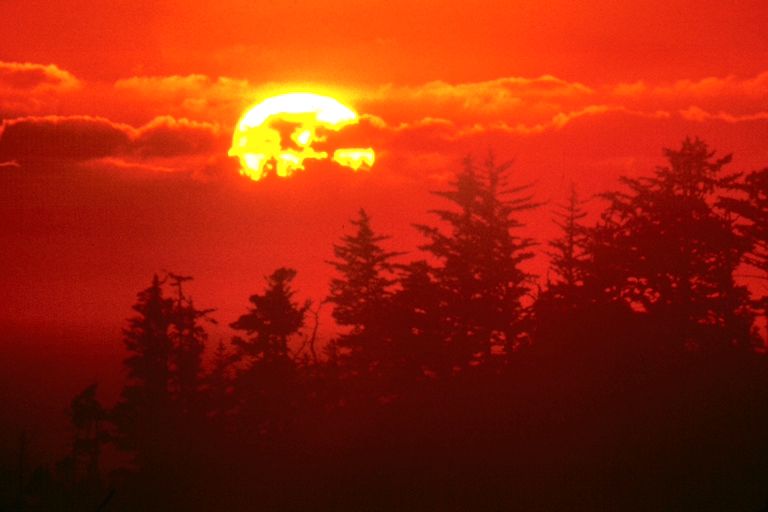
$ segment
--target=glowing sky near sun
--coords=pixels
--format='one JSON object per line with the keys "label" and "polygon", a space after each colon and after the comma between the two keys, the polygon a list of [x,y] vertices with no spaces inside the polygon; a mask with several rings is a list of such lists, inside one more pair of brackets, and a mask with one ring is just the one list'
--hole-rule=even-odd
{"label": "glowing sky near sun", "polygon": [[[201,293],[224,312],[235,310],[261,276],[282,264],[299,268],[299,286],[311,296],[323,295],[330,247],[359,206],[367,207],[377,228],[393,236],[392,244],[414,250],[421,241],[410,227],[439,203],[428,191],[442,188],[462,158],[470,152],[481,158],[492,148],[500,159],[513,158],[520,182],[535,182],[537,197],[550,205],[564,197],[573,180],[587,196],[614,186],[619,175],[647,173],[662,161],[661,148],[697,134],[720,152],[734,152],[733,170],[748,170],[768,165],[768,5],[762,0],[650,0],[642,4],[602,0],[487,2],[378,0],[313,2],[281,0],[264,3],[243,0],[185,1],[6,0],[0,3],[0,19],[8,21],[0,32],[0,221],[0,284],[5,290],[0,321],[116,325],[124,316],[139,282],[161,267],[195,275]],[[335,99],[358,116],[336,132],[315,122],[275,122],[283,146],[301,154],[303,169],[288,180],[254,182],[240,175],[240,158],[228,156],[242,114],[265,99],[293,91],[311,92]],[[527,220],[532,234],[543,240],[552,232],[547,206]],[[338,164],[353,168],[373,167],[370,172],[351,172]],[[327,153],[327,158],[306,158],[309,152]]]}

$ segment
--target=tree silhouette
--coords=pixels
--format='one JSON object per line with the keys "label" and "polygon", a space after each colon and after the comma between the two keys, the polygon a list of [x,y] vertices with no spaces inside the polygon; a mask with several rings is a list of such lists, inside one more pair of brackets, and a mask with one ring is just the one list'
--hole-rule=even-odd
{"label": "tree silhouette", "polygon": [[549,351],[550,357],[556,353],[569,353],[572,359],[575,351],[584,351],[589,343],[593,348],[601,343],[603,336],[607,335],[606,322],[610,317],[610,325],[615,328],[619,327],[626,312],[602,300],[600,282],[603,271],[594,261],[595,232],[582,223],[588,214],[583,207],[584,202],[578,195],[573,183],[567,201],[557,206],[554,221],[560,231],[560,236],[549,242],[550,271],[543,289],[539,289],[533,307],[535,320],[533,329],[535,341],[540,345],[539,350]]}
{"label": "tree silhouette", "polygon": [[528,185],[513,187],[507,183],[511,162],[497,164],[491,155],[479,170],[472,160],[467,158],[451,189],[434,193],[454,203],[458,210],[441,209],[432,211],[449,229],[445,233],[438,227],[419,225],[415,226],[429,241],[421,248],[431,253],[440,264],[432,270],[443,295],[442,313],[450,331],[448,340],[455,364],[461,366],[469,363],[479,354],[488,360],[496,346],[512,350],[518,342],[522,330],[523,306],[520,301],[529,290],[530,276],[520,268],[520,264],[534,255],[529,251],[533,243],[531,239],[514,235],[513,231],[523,226],[516,216],[518,212],[534,208]]}
{"label": "tree silhouette", "polygon": [[300,304],[294,300],[295,291],[290,287],[297,271],[283,267],[276,270],[266,278],[267,285],[263,294],[254,294],[248,299],[252,305],[246,314],[239,317],[231,326],[235,330],[244,331],[247,337],[235,336],[232,341],[236,349],[236,359],[242,365],[234,385],[241,411],[240,417],[258,437],[284,430],[289,422],[300,398],[295,364],[291,357],[289,340],[303,328],[310,301]]}
{"label": "tree silhouette", "polygon": [[449,375],[451,362],[446,353],[444,340],[448,333],[444,324],[441,313],[442,294],[438,285],[432,275],[432,270],[427,262],[422,260],[402,266],[398,278],[399,288],[393,296],[393,305],[390,325],[394,333],[394,348],[396,359],[410,377],[422,377],[427,374],[445,376]]}
{"label": "tree silhouette", "polygon": [[291,336],[299,332],[304,325],[306,313],[310,305],[309,300],[300,306],[293,299],[295,293],[291,288],[291,284],[296,275],[296,270],[283,267],[276,270],[267,278],[267,288],[263,294],[254,294],[249,299],[252,305],[248,312],[230,325],[233,329],[245,332],[248,337],[235,337],[233,341],[245,361],[251,363],[259,361],[271,362],[278,361],[287,361],[289,357],[288,341]]}
{"label": "tree silhouette", "polygon": [[[201,322],[211,310],[198,310],[190,299],[182,292],[182,283],[192,278],[168,274],[166,280],[154,275],[150,286],[138,294],[138,301],[133,307],[136,314],[128,320],[128,327],[124,330],[123,339],[130,355],[124,362],[128,372],[128,381],[123,388],[120,399],[110,415],[116,427],[115,442],[119,448],[133,454],[136,473],[130,478],[149,495],[163,495],[163,502],[170,505],[184,499],[181,493],[171,490],[170,483],[191,478],[194,472],[202,470],[199,463],[199,451],[194,448],[204,414],[201,387],[201,359],[207,337]],[[176,290],[176,297],[165,295],[164,286],[169,279]]]}
{"label": "tree silhouette", "polygon": [[207,404],[206,411],[211,415],[220,417],[229,411],[233,405],[232,389],[234,376],[234,364],[237,360],[237,356],[229,350],[222,340],[220,341],[215,349],[211,363],[210,371],[203,377],[205,393]]}
{"label": "tree silhouette", "polygon": [[[738,226],[738,230],[750,247],[745,259],[746,263],[757,269],[761,274],[757,277],[765,281],[768,280],[768,167],[759,171],[753,171],[744,178],[743,182],[733,184],[732,188],[742,193],[740,197],[725,197],[721,199],[722,206],[742,219]],[[762,311],[764,319],[768,320],[768,293],[765,293],[755,301],[757,308]]]}
{"label": "tree silhouette", "polygon": [[566,302],[573,303],[578,300],[577,293],[577,288],[584,285],[589,267],[589,238],[587,228],[581,223],[588,213],[582,208],[584,203],[579,197],[574,183],[572,184],[567,203],[559,205],[555,213],[555,222],[561,231],[561,236],[549,242],[550,248],[548,253],[551,263],[550,268],[555,276],[548,284],[548,291]]}
{"label": "tree silhouette", "polygon": [[734,181],[736,175],[722,175],[722,169],[731,159],[730,155],[715,159],[714,154],[703,141],[686,139],[679,150],[665,149],[668,165],[658,168],[652,177],[622,178],[621,182],[629,188],[629,192],[613,192],[602,195],[610,203],[593,235],[595,239],[595,264],[608,284],[612,296],[629,304],[636,309],[651,315],[668,328],[670,334],[681,342],[705,346],[712,337],[728,337],[727,343],[748,343],[750,319],[745,316],[746,289],[735,284],[733,274],[747,248],[744,242],[734,231],[733,221],[721,210],[716,207],[717,195]]}
{"label": "tree silhouette", "polygon": [[202,383],[202,355],[205,349],[208,338],[207,332],[200,321],[216,322],[208,316],[214,309],[197,310],[191,297],[184,295],[182,287],[183,283],[193,278],[170,273],[168,277],[172,287],[176,289],[176,295],[173,307],[169,333],[172,343],[170,362],[172,369],[170,385],[173,397],[177,403],[177,408],[181,414],[200,413],[199,409],[200,405],[199,394]]}
{"label": "tree silhouette", "polygon": [[338,337],[338,346],[347,351],[344,355],[352,372],[369,373],[386,360],[391,361],[391,348],[392,342],[388,314],[391,308],[392,287],[394,280],[390,276],[394,268],[391,261],[398,253],[385,251],[379,244],[390,237],[375,234],[370,225],[370,218],[364,210],[360,208],[357,218],[350,222],[356,229],[355,234],[343,236],[340,244],[334,244],[335,260],[329,262],[339,274],[331,280],[328,300],[333,306],[332,315],[338,324],[350,330]]}
{"label": "tree silhouette", "polygon": [[[509,163],[499,165],[491,158],[478,167],[468,158],[448,190],[436,193],[450,205],[435,211],[436,226],[417,226],[425,237],[426,259],[399,264],[363,209],[352,220],[353,231],[334,243],[329,303],[341,333],[316,348],[321,310],[297,299],[294,269],[277,268],[249,300],[246,312],[229,325],[236,331],[231,344],[222,342],[205,358],[207,310],[198,309],[186,290],[190,277],[166,272],[139,293],[123,334],[128,377],[116,407],[105,411],[96,398],[96,385],[88,386],[71,401],[69,412],[74,442],[57,465],[38,464],[39,433],[22,434],[13,461],[0,456],[0,509],[49,510],[560,510],[753,510],[763,504],[768,462],[768,359],[761,350],[732,350],[751,343],[748,291],[734,281],[734,270],[743,263],[767,272],[768,169],[738,177],[723,172],[730,157],[718,158],[702,141],[688,139],[677,149],[664,151],[668,162],[649,177],[622,180],[623,190],[603,195],[609,202],[594,226],[585,226],[586,212],[574,189],[554,215],[560,233],[547,247],[552,268],[536,293],[523,265],[532,254],[532,240],[519,235],[521,212],[535,206],[527,188],[508,186]],[[134,456],[133,466],[100,476],[99,457],[107,437]]]}
{"label": "tree silhouette", "polygon": [[591,241],[588,228],[582,223],[587,214],[583,207],[584,201],[579,198],[575,184],[571,184],[571,189],[566,203],[556,206],[554,222],[560,230],[560,236],[549,242],[550,250],[546,253],[549,257],[552,276],[547,276],[546,289],[539,295],[537,308],[541,311],[542,306],[553,308],[552,314],[570,314],[596,301],[595,290],[585,285],[594,283],[594,275],[600,272],[592,265],[590,249]]}
{"label": "tree silhouette", "polygon": [[170,388],[171,375],[170,364],[173,343],[169,332],[173,319],[174,300],[164,296],[161,279],[155,275],[150,286],[138,294],[138,302],[132,307],[137,314],[128,320],[129,324],[123,332],[123,339],[130,356],[123,361],[128,370],[128,381],[123,389],[121,399],[116,407],[114,416],[118,429],[117,442],[122,448],[135,452],[140,467],[150,467],[157,464],[164,447],[159,439],[168,428],[170,420],[169,414],[171,401]]}
{"label": "tree silhouette", "polygon": [[96,397],[97,384],[93,384],[87,387],[72,400],[70,411],[70,419],[75,431],[72,450],[72,455],[75,467],[75,480],[86,482],[92,486],[100,485],[99,460],[102,445],[107,441],[108,437],[103,425],[108,415]]}

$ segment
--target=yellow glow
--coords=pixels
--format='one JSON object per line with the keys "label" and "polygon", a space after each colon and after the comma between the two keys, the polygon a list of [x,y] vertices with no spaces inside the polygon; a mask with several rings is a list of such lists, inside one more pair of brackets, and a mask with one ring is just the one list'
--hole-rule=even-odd
{"label": "yellow glow", "polygon": [[312,132],[309,130],[303,130],[295,134],[294,140],[298,145],[302,146],[306,146],[312,139]]}
{"label": "yellow glow", "polygon": [[[358,122],[358,115],[352,110],[333,98],[311,93],[289,93],[271,97],[249,109],[238,122],[229,155],[240,158],[241,173],[255,180],[262,179],[269,171],[285,178],[298,170],[303,170],[305,159],[328,159],[328,152],[314,150],[311,144],[326,141],[326,137],[318,135],[318,130],[338,132],[345,127]],[[337,149],[334,153],[333,161],[357,171],[364,165],[368,167],[373,165],[375,158],[372,148]],[[297,126],[289,136],[296,148],[284,147],[280,131],[274,125],[275,120]]]}
{"label": "yellow glow", "polygon": [[345,148],[334,151],[333,160],[341,165],[348,167],[356,171],[357,170],[364,166],[368,168],[372,167],[375,161],[375,154],[372,148]]}

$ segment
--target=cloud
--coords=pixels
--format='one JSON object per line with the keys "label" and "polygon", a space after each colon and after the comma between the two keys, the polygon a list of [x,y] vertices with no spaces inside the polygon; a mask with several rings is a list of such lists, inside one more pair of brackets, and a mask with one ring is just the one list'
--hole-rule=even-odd
{"label": "cloud", "polygon": [[28,114],[57,112],[62,98],[68,97],[82,89],[83,85],[75,76],[53,64],[47,65],[29,63],[7,62],[0,61],[0,120],[4,117],[15,117]]}
{"label": "cloud", "polygon": [[153,173],[170,173],[175,171],[174,167],[129,160],[119,157],[105,157],[91,160],[85,163],[85,166],[96,170],[111,169],[121,171]]}
{"label": "cloud", "polygon": [[192,121],[185,119],[177,119],[170,116],[162,116],[154,119],[134,132],[132,139],[132,148],[136,154],[146,157],[171,157],[189,154],[208,154],[219,144],[221,131],[217,124]]}
{"label": "cloud", "polygon": [[237,119],[244,107],[256,100],[255,86],[246,80],[223,77],[215,78],[195,73],[194,75],[148,76],[139,76],[118,80],[114,85],[114,89],[125,95],[129,95],[132,99],[169,114],[198,117],[203,116],[209,119],[224,120]]}
{"label": "cloud", "polygon": [[138,128],[122,123],[117,123],[102,117],[82,116],[30,116],[4,121],[0,126],[0,160],[27,160],[56,159],[72,161],[85,161],[115,157],[142,160],[157,158],[171,158],[183,156],[208,155],[220,142],[220,131],[218,125],[173,118],[169,116],[161,116]]}
{"label": "cloud", "polygon": [[82,83],[73,75],[53,64],[47,65],[28,63],[6,62],[0,61],[0,89],[21,90],[25,91],[36,90],[54,90],[59,91],[77,89]]}
{"label": "cloud", "polygon": [[584,84],[566,81],[550,75],[535,78],[507,77],[487,81],[451,84],[443,81],[436,81],[416,86],[397,86],[389,85],[359,93],[358,98],[366,112],[371,112],[392,122],[405,122],[428,117],[443,118],[465,125],[483,121],[509,121],[511,117],[521,122],[539,122],[568,107],[574,108],[585,102],[591,102],[595,91]]}
{"label": "cloud", "polygon": [[[535,136],[566,128],[575,118],[600,116],[612,112],[625,112],[631,116],[665,120],[674,112],[685,111],[685,115],[700,121],[762,119],[751,114],[764,109],[754,107],[768,98],[768,71],[742,80],[734,76],[679,80],[668,84],[639,81],[614,85],[590,85],[549,75],[534,77],[509,76],[487,81],[456,83],[437,81],[416,85],[400,85],[368,86],[342,92],[339,97],[347,100],[369,121],[368,132],[378,127],[381,131],[417,132],[419,140],[426,140],[428,134],[438,140],[453,140],[489,131],[502,132],[514,136]],[[164,111],[178,117],[191,116],[226,124],[233,123],[246,106],[272,93],[284,91],[287,85],[257,84],[244,80],[223,77],[213,78],[205,75],[130,77],[115,83],[115,88],[138,99],[152,103],[155,112]],[[719,113],[703,117],[685,108],[694,103],[704,111]],[[722,105],[723,97],[735,108],[729,110]]]}
{"label": "cloud", "polygon": [[742,79],[732,75],[725,77],[709,77],[698,80],[680,80],[670,85],[656,86],[653,90],[653,94],[704,98],[708,97],[739,96],[765,99],[768,95],[768,70],[752,78]]}
{"label": "cloud", "polygon": [[650,96],[674,98],[683,98],[732,97],[736,96],[758,98],[765,98],[768,94],[768,70],[750,78],[740,78],[734,75],[723,77],[711,76],[696,80],[690,79],[682,79],[666,84],[651,84],[646,81],[639,81],[631,83],[620,83],[612,88],[612,93],[618,96]]}
{"label": "cloud", "polygon": [[523,100],[560,98],[590,95],[595,91],[579,82],[569,82],[550,75],[545,75],[536,78],[514,77],[505,77],[487,81],[452,84],[441,81],[434,81],[419,86],[405,87],[387,86],[376,91],[377,97],[392,97],[398,100],[456,103],[471,108],[494,110],[520,104]]}
{"label": "cloud", "polygon": [[394,125],[389,125],[381,119],[374,117],[369,124],[368,133],[377,130],[386,131],[401,137],[415,138],[423,142],[425,138],[439,139],[445,141],[456,141],[467,137],[479,135],[485,133],[504,133],[511,136],[532,136],[563,129],[574,120],[588,116],[598,116],[609,113],[622,113],[629,117],[636,117],[652,119],[667,119],[672,115],[668,112],[661,110],[653,112],[648,112],[630,109],[620,105],[590,104],[576,110],[564,111],[559,111],[537,123],[528,124],[523,122],[497,120],[460,125],[448,119],[428,117],[411,122],[404,122]]}
{"label": "cloud", "polygon": [[735,123],[757,121],[768,121],[768,111],[762,111],[750,114],[736,115],[721,111],[715,113],[711,113],[697,106],[691,106],[686,109],[680,111],[680,115],[686,120],[698,122],[704,122],[713,120],[731,123]]}
{"label": "cloud", "polygon": [[[768,70],[751,77],[743,78],[732,75],[721,77],[712,76],[699,79],[683,79],[668,83],[655,84],[647,81],[639,81],[631,83],[622,83],[605,90],[606,97],[625,106],[640,109],[664,109],[672,111],[685,111],[690,120],[709,121],[722,120],[732,122],[736,119],[750,117],[756,112],[764,111],[768,101]],[[728,112],[724,115],[702,116],[692,111],[688,112],[691,104],[707,112]],[[735,119],[728,119],[730,114]]]}
{"label": "cloud", "polygon": [[85,160],[109,156],[126,151],[131,141],[131,126],[114,123],[104,118],[85,116],[31,116],[4,121],[0,127],[0,159],[9,159],[24,160],[45,158],[71,160]]}

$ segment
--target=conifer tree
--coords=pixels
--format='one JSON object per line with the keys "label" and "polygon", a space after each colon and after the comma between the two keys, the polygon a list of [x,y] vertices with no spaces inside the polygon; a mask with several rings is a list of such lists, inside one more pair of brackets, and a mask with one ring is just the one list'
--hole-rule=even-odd
{"label": "conifer tree", "polygon": [[435,226],[417,225],[417,229],[428,239],[422,248],[432,254],[439,262],[433,273],[443,295],[442,313],[450,332],[449,341],[455,364],[461,366],[469,363],[480,353],[487,361],[496,347],[511,350],[520,340],[524,307],[521,301],[530,288],[530,276],[521,267],[522,263],[533,256],[530,249],[533,244],[531,239],[513,234],[523,225],[517,216],[519,212],[537,207],[528,191],[530,186],[512,186],[507,183],[511,162],[497,164],[490,155],[483,166],[479,169],[471,159],[467,158],[451,189],[434,193],[452,202],[457,209],[443,209],[431,211],[448,227],[446,232]]}
{"label": "conifer tree", "polygon": [[252,295],[249,299],[252,305],[248,311],[231,324],[232,329],[245,332],[245,336],[234,336],[233,341],[236,351],[235,357],[240,367],[233,385],[236,402],[240,408],[240,418],[246,422],[246,427],[261,436],[274,434],[285,429],[296,416],[291,412],[296,410],[301,393],[296,373],[296,364],[292,357],[289,342],[304,326],[306,314],[310,306],[310,301],[300,304],[294,300],[295,292],[291,286],[296,274],[295,270],[283,267],[276,270],[266,278],[267,285],[264,293]]}
{"label": "conifer tree", "polygon": [[709,338],[727,338],[728,343],[748,343],[750,319],[745,315],[746,290],[734,282],[734,271],[741,261],[747,246],[735,231],[733,220],[716,205],[718,194],[732,184],[736,175],[723,175],[723,167],[731,161],[731,155],[717,158],[703,141],[686,139],[678,150],[664,149],[668,165],[659,167],[652,177],[622,178],[622,182],[630,189],[626,192],[614,192],[603,195],[610,203],[593,235],[597,242],[594,255],[597,268],[605,280],[603,287],[612,297],[652,316],[668,329],[670,335],[685,344],[707,345]]}
{"label": "conifer tree", "polygon": [[75,432],[72,449],[72,455],[74,466],[74,478],[76,482],[81,483],[94,489],[100,489],[99,461],[102,445],[106,442],[108,437],[104,425],[107,415],[105,410],[96,397],[97,384],[93,384],[87,387],[72,400],[70,408],[70,419]]}
{"label": "conifer tree", "polygon": [[[738,231],[744,238],[745,243],[750,246],[745,258],[746,263],[759,271],[758,278],[763,281],[768,281],[768,168],[760,170],[749,173],[743,180],[732,185],[732,189],[741,193],[738,197],[727,197],[721,198],[720,204],[739,219]],[[765,293],[756,300],[755,306],[762,314],[764,318],[768,320],[768,293]]]}
{"label": "conifer tree", "polygon": [[560,228],[560,236],[549,242],[550,271],[547,275],[546,286],[538,292],[534,306],[536,339],[546,344],[549,350],[573,349],[574,340],[568,335],[575,331],[574,327],[586,325],[588,308],[595,302],[594,290],[587,286],[593,284],[590,248],[591,242],[588,229],[581,223],[588,213],[581,207],[584,203],[579,197],[573,183],[566,203],[557,205],[554,222]]}
{"label": "conifer tree", "polygon": [[584,202],[579,199],[576,186],[572,184],[567,203],[558,206],[555,222],[561,231],[561,236],[549,242],[551,249],[548,253],[551,261],[551,269],[556,277],[552,284],[572,292],[578,285],[583,284],[588,249],[587,228],[580,223],[588,215],[582,206]]}
{"label": "conifer tree", "polygon": [[[190,414],[202,415],[200,396],[202,356],[207,338],[207,334],[201,322],[212,310],[199,310],[182,291],[181,284],[191,278],[169,274],[164,280],[155,275],[150,286],[138,294],[138,299],[133,308],[136,313],[128,322],[128,326],[124,331],[123,339],[130,355],[124,362],[128,372],[128,381],[123,389],[121,397],[112,414],[117,430],[115,439],[119,447],[133,453],[139,468],[157,470],[163,465],[177,464],[180,456],[189,451],[183,441],[193,434]],[[177,291],[175,298],[165,294],[164,285],[169,278]]]}
{"label": "conifer tree", "polygon": [[288,342],[291,336],[297,333],[303,328],[306,314],[310,306],[309,301],[299,304],[294,301],[295,291],[290,287],[296,275],[296,270],[283,267],[277,269],[266,279],[267,285],[264,294],[254,294],[249,299],[252,306],[247,313],[239,317],[231,326],[235,330],[244,331],[247,337],[236,336],[233,343],[246,363],[251,364],[258,362],[286,362],[290,357]]}
{"label": "conifer tree", "polygon": [[202,357],[208,338],[207,332],[203,326],[201,321],[215,322],[209,315],[214,309],[201,310],[195,307],[193,299],[184,294],[182,286],[184,282],[191,281],[191,277],[169,273],[168,277],[171,282],[171,286],[176,289],[169,334],[172,342],[172,348],[170,362],[172,369],[171,382],[173,397],[177,402],[177,410],[183,414],[189,414],[200,407],[199,393],[202,382]]}
{"label": "conifer tree", "polygon": [[393,297],[393,312],[391,316],[391,327],[395,333],[393,338],[395,357],[408,377],[445,376],[450,373],[450,362],[446,356],[445,339],[448,334],[442,321],[441,312],[442,295],[428,263],[422,260],[403,265],[400,269],[398,280],[399,287]]}
{"label": "conifer tree", "polygon": [[340,244],[334,244],[335,260],[329,262],[339,274],[331,280],[329,301],[333,306],[332,315],[338,324],[349,330],[338,338],[338,346],[346,350],[353,372],[365,372],[370,371],[390,356],[391,336],[389,313],[391,307],[392,287],[394,280],[391,276],[394,267],[391,260],[399,253],[385,251],[381,244],[389,236],[377,235],[371,227],[370,218],[364,210],[360,208],[357,218],[350,222],[356,229],[354,234],[343,236]]}
{"label": "conifer tree", "polygon": [[231,352],[221,340],[214,351],[213,358],[211,362],[210,370],[204,377],[204,385],[207,402],[206,411],[213,416],[220,416],[228,411],[232,406],[232,389],[234,374],[234,366],[233,364],[236,360],[236,355]]}
{"label": "conifer tree", "polygon": [[122,391],[121,397],[112,414],[117,427],[116,441],[119,447],[133,453],[138,468],[158,470],[163,464],[171,462],[167,443],[172,424],[170,383],[171,379],[171,357],[173,346],[170,329],[173,318],[174,301],[163,294],[163,281],[155,274],[150,286],[138,294],[138,301],[133,307],[136,314],[128,322],[128,327],[123,330],[123,340],[130,355],[124,361],[128,374],[128,381]]}

